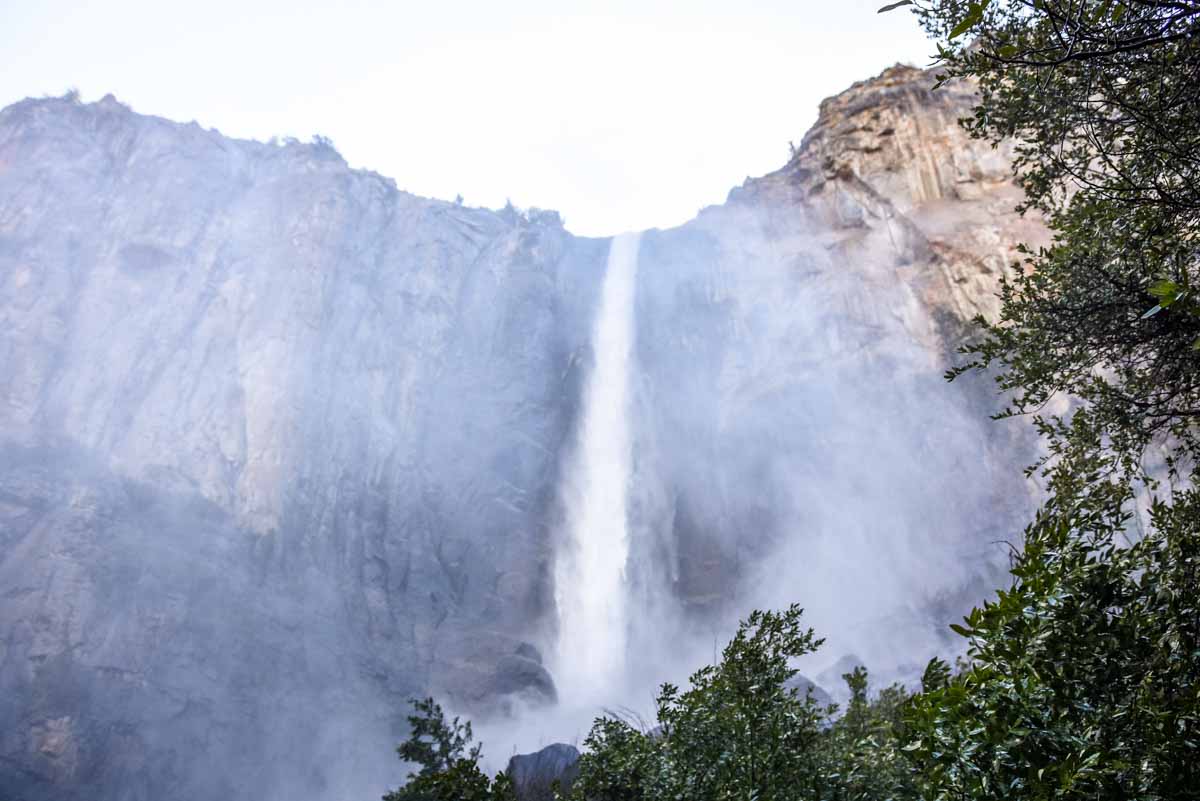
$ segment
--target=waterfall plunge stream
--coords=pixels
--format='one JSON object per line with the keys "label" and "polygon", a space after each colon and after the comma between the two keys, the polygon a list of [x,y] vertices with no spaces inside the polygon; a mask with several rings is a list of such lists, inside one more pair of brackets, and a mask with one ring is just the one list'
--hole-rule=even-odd
{"label": "waterfall plunge stream", "polygon": [[611,243],[600,304],[593,333],[594,366],[585,388],[582,420],[573,460],[569,465],[565,482],[566,534],[555,567],[555,594],[559,629],[556,680],[564,698],[581,705],[609,701],[625,665],[627,626],[625,571],[628,549],[627,504],[632,445],[628,419],[630,367],[634,335],[633,305],[640,233],[617,235]]}

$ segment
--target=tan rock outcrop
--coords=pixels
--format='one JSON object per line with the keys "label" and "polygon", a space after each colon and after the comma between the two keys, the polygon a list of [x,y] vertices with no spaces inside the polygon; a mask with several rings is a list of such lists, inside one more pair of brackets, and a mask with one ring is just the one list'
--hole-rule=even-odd
{"label": "tan rock outcrop", "polygon": [[994,320],[998,312],[997,291],[1000,274],[1020,258],[1015,246],[1023,242],[1035,247],[1049,242],[1047,232],[1036,213],[1021,216],[1015,210],[1023,195],[1012,179],[1012,144],[997,146],[970,137],[957,121],[970,115],[976,96],[970,84],[958,80],[935,88],[934,71],[898,65],[821,103],[819,118],[784,169],[750,181],[731,195],[737,200],[790,204],[803,211],[824,234],[825,244],[849,262],[887,263],[864,255],[891,249],[895,264],[883,280],[899,280],[913,287],[925,307],[945,325],[935,332],[947,345],[957,345],[966,330],[960,326],[979,314]]}

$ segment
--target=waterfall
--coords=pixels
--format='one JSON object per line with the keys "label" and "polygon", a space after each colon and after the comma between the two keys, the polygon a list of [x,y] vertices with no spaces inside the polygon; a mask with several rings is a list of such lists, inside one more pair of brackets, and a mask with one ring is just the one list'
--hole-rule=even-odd
{"label": "waterfall", "polygon": [[566,535],[555,565],[555,593],[559,630],[556,679],[564,701],[582,704],[612,702],[610,694],[623,673],[626,654],[627,622],[625,568],[629,549],[627,515],[628,484],[631,470],[631,437],[629,427],[629,380],[634,334],[633,304],[640,234],[632,233],[617,236],[611,242],[601,300],[593,332],[594,366],[586,384],[579,435],[564,487]]}

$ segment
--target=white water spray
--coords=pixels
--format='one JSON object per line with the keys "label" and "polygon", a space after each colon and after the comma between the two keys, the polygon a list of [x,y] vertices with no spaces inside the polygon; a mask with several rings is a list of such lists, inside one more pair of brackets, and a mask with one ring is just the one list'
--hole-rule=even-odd
{"label": "white water spray", "polygon": [[599,310],[593,334],[594,366],[585,388],[582,423],[573,462],[568,466],[565,497],[567,534],[554,568],[559,630],[556,679],[564,700],[571,704],[612,703],[610,695],[622,675],[626,654],[627,622],[625,570],[629,548],[627,513],[628,485],[631,469],[631,438],[628,419],[630,366],[634,334],[633,304],[640,234],[617,235],[611,243]]}

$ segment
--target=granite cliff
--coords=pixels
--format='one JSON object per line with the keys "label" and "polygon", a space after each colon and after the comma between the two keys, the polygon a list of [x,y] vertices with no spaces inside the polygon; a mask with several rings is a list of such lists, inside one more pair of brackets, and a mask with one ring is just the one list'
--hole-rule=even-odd
{"label": "granite cliff", "polygon": [[[560,520],[560,472],[578,422],[581,385],[591,362],[589,335],[609,242],[572,236],[552,212],[477,209],[411,196],[380,175],[351,169],[327,144],[254,143],[136,113],[109,97],[88,105],[65,99],[26,100],[0,111],[0,681],[0,796],[7,799],[340,798],[375,791],[400,777],[390,747],[403,733],[404,698],[431,691],[465,712],[493,716],[555,703],[553,569]],[[994,280],[1019,241],[1043,236],[1036,222],[1015,216],[1008,152],[966,139],[954,122],[971,103],[969,86],[932,90],[928,74],[899,66],[822,104],[820,119],[783,170],[748,182],[684,227],[644,234],[638,282],[630,591],[640,598],[631,640],[631,675],[711,647],[711,638],[750,604],[802,600],[822,627],[844,629],[841,646],[900,675],[938,643],[944,618],[988,588],[1005,554],[988,543],[1012,536],[1030,501],[1013,468],[1029,455],[1019,436],[983,420],[991,403],[985,387],[942,384],[940,376],[973,313],[992,311]],[[679,624],[680,641],[661,643],[666,620]]]}

